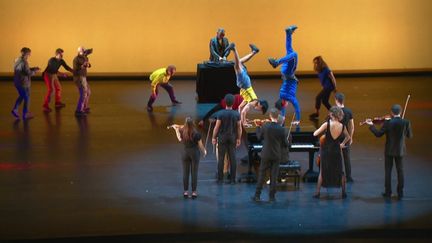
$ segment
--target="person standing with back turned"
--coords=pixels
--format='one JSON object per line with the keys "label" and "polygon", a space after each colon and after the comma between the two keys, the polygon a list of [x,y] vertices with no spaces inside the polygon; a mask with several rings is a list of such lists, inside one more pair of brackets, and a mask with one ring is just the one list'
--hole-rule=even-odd
{"label": "person standing with back turned", "polygon": [[380,137],[386,134],[385,155],[385,192],[381,195],[386,198],[390,198],[392,193],[391,184],[391,175],[393,164],[395,162],[398,180],[397,190],[399,201],[403,198],[404,194],[403,190],[404,186],[403,157],[406,153],[405,137],[412,138],[413,136],[410,121],[405,119],[401,118],[401,105],[396,104],[391,107],[392,118],[384,123],[380,130],[375,127],[371,119],[367,119],[365,123],[369,125],[370,130],[376,137]]}

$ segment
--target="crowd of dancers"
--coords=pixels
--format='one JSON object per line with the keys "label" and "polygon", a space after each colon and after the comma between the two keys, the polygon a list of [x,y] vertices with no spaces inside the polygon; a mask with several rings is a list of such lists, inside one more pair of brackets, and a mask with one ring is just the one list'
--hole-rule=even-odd
{"label": "crowd of dancers", "polygon": [[[289,125],[299,125],[301,118],[300,105],[296,96],[299,81],[295,75],[298,61],[298,53],[292,48],[293,35],[298,27],[294,25],[285,29],[286,38],[285,42],[286,52],[281,59],[269,58],[269,64],[274,68],[280,67],[282,82],[279,93],[279,99],[269,113],[269,119],[262,121],[247,119],[248,113],[252,110],[260,111],[263,115],[270,109],[267,100],[259,99],[254,89],[245,64],[261,51],[255,44],[249,44],[251,52],[240,58],[235,43],[230,43],[225,36],[225,30],[219,29],[215,38],[210,40],[210,61],[226,61],[230,52],[234,52],[234,68],[236,75],[236,83],[240,91],[238,95],[227,94],[223,100],[209,111],[198,124],[202,126],[211,117],[215,117],[215,124],[212,133],[212,143],[218,147],[217,182],[235,184],[237,163],[235,153],[236,147],[240,146],[244,127],[257,126],[257,136],[263,143],[263,147],[256,192],[252,199],[259,202],[265,178],[266,171],[270,170],[270,180],[269,201],[275,201],[276,188],[279,166],[287,156],[289,144],[289,134],[284,127],[287,107],[290,102],[294,108],[294,113]],[[316,97],[315,112],[310,115],[311,120],[319,118],[321,103],[329,112],[325,122],[314,132],[314,136],[323,136],[320,152],[321,163],[315,198],[320,198],[320,187],[342,187],[342,199],[347,197],[345,186],[346,182],[353,182],[351,174],[350,149],[354,133],[354,123],[352,111],[344,106],[345,96],[337,90],[335,76],[321,56],[317,56],[313,61],[315,70],[323,88]],[[74,82],[78,88],[79,96],[75,113],[78,118],[90,113],[89,101],[91,92],[87,79],[87,69],[91,67],[88,56],[93,51],[80,46],[73,61],[73,68],[67,65],[63,58],[64,50],[58,48],[55,52],[55,56],[49,59],[48,64],[42,74],[47,90],[42,107],[44,112],[51,112],[51,97],[55,96],[54,108],[59,109],[65,107],[61,94],[62,89],[58,76],[67,77],[66,73],[59,72],[60,66],[72,73]],[[412,137],[410,122],[401,116],[401,105],[393,105],[391,109],[392,114],[380,129],[376,129],[371,118],[365,121],[370,127],[371,132],[378,137],[386,135],[387,139],[385,151],[385,188],[384,197],[391,197],[391,172],[394,161],[398,174],[398,199],[403,197],[404,180],[402,159],[405,153],[405,137]],[[196,128],[192,119],[188,117],[183,125],[175,124],[171,126],[176,132],[178,140],[184,144],[183,163],[184,198],[189,198],[189,180],[191,176],[192,188],[191,198],[197,198],[197,182],[200,153],[206,156],[207,152],[200,134]],[[29,120],[34,117],[29,108],[31,79],[40,69],[36,67],[30,67],[28,60],[31,54],[30,48],[24,47],[14,65],[14,84],[18,92],[18,97],[10,113],[17,119]],[[159,87],[165,88],[174,106],[182,103],[175,98],[173,86],[169,82],[176,72],[175,65],[170,65],[165,68],[158,69],[150,75],[151,93],[147,106],[147,112],[153,112],[153,105],[158,95]],[[332,93],[335,93],[335,106],[330,105],[329,100]],[[19,106],[23,103],[22,115],[19,112]]]}

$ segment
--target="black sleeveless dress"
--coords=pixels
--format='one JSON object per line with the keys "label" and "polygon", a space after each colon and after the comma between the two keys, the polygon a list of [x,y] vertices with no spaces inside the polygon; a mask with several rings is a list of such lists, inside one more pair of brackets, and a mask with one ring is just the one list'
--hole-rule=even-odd
{"label": "black sleeveless dress", "polygon": [[327,188],[332,187],[342,187],[343,165],[343,161],[342,152],[340,146],[344,139],[343,132],[346,126],[343,126],[343,129],[340,135],[335,139],[331,136],[330,127],[330,120],[327,121],[327,127],[325,135],[325,141],[321,149],[321,168],[322,182],[322,186]]}

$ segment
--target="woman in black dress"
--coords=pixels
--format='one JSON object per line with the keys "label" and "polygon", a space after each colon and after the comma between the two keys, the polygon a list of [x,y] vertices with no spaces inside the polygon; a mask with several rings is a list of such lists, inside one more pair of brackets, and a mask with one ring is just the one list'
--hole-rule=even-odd
{"label": "woman in black dress", "polygon": [[183,179],[184,191],[183,196],[186,200],[189,196],[189,178],[191,175],[192,185],[192,199],[195,199],[197,196],[197,190],[196,192],[197,184],[198,168],[200,157],[200,149],[204,157],[207,152],[204,146],[201,138],[201,134],[196,130],[192,118],[187,117],[184,125],[179,125],[175,124],[171,126],[176,132],[178,140],[184,144],[184,151],[182,155],[183,169]]}
{"label": "woman in black dress", "polygon": [[331,187],[342,187],[342,198],[346,198],[345,183],[346,181],[343,170],[343,165],[342,152],[341,150],[350,139],[350,137],[346,127],[340,122],[343,118],[343,113],[342,109],[336,106],[332,106],[329,111],[329,119],[321,125],[321,127],[314,132],[314,136],[318,136],[325,133],[325,140],[321,148],[320,154],[321,158],[320,169],[320,173],[318,178],[317,189],[314,198],[320,198],[320,190],[321,186],[328,188]]}

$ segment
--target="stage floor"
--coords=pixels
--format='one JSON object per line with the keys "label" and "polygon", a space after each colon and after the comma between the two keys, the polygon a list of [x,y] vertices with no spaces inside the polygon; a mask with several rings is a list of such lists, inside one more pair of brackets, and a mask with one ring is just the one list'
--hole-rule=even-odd
{"label": "stage floor", "polygon": [[[75,119],[74,112],[78,95],[72,81],[63,81],[64,109],[47,114],[42,113],[42,104],[45,87],[43,82],[32,82],[31,110],[37,117],[27,122],[15,122],[10,112],[17,95],[12,81],[0,83],[0,239],[17,239],[123,235],[158,236],[165,234],[207,237],[221,237],[222,233],[235,235],[233,239],[257,239],[264,237],[292,235],[299,236],[344,235],[348,237],[363,237],[374,233],[376,238],[394,235],[397,240],[420,233],[429,238],[432,228],[432,152],[430,143],[432,110],[432,76],[406,77],[359,78],[338,78],[338,89],[346,94],[346,105],[353,110],[356,126],[352,155],[352,171],[355,182],[348,185],[348,199],[339,200],[339,190],[322,190],[322,200],[312,199],[316,183],[301,183],[299,191],[288,185],[276,194],[276,203],[254,203],[250,199],[255,189],[255,184],[217,185],[215,181],[216,161],[209,142],[209,155],[199,163],[198,200],[184,200],[182,196],[182,171],[180,157],[182,145],[177,142],[174,132],[165,128],[169,124],[183,122],[186,116],[201,117],[212,105],[195,104],[195,81],[173,81],[177,98],[184,103],[177,107],[171,107],[166,91],[161,90],[153,113],[149,114],[146,109],[149,92],[149,81],[92,81],[91,113],[87,118]],[[403,105],[408,94],[412,95],[405,117],[412,121],[414,136],[407,144],[409,154],[404,161],[406,185],[403,201],[383,200],[384,168],[383,155],[385,138],[376,139],[366,127],[359,127],[358,122],[364,118],[388,114],[390,106],[395,103]],[[298,96],[302,110],[302,127],[313,129],[316,124],[308,120],[308,115],[313,112],[314,98],[320,89],[318,79],[302,79],[299,85]],[[278,96],[280,80],[254,80],[256,94],[274,104]],[[307,154],[293,153],[291,157],[301,162],[303,173],[307,168]],[[239,159],[247,153],[243,146],[236,154]],[[239,163],[240,173],[245,171],[246,165]],[[261,197],[267,201],[267,187]],[[252,117],[263,117],[256,112]],[[397,181],[393,174],[393,187]]]}

